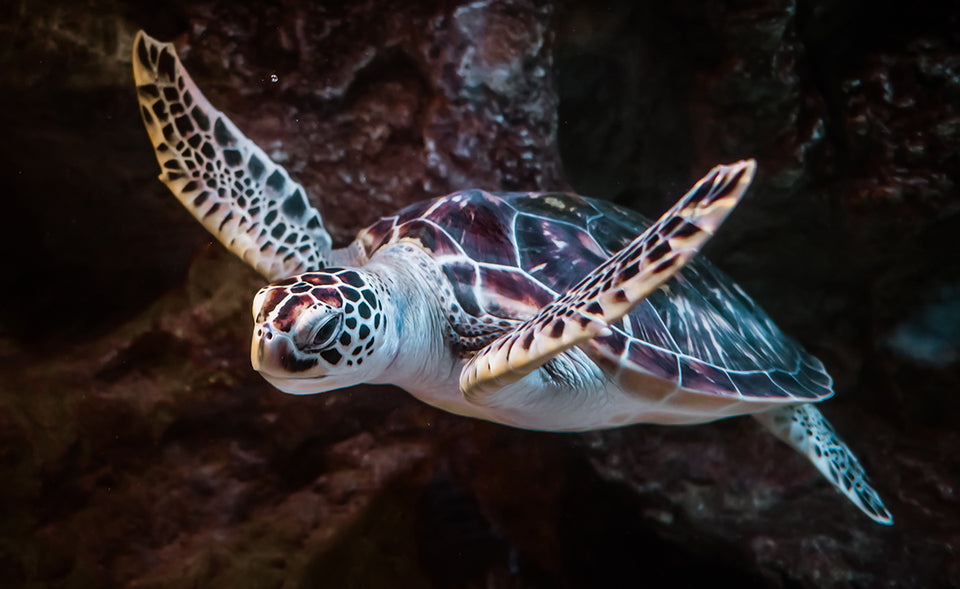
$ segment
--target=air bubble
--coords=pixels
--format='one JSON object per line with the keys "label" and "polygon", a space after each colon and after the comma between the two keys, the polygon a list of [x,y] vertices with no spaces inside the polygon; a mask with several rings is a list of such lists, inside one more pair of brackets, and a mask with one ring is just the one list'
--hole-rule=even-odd
{"label": "air bubble", "polygon": [[271,74],[270,77],[270,81],[273,83],[277,83],[279,80],[279,78],[277,74]]}

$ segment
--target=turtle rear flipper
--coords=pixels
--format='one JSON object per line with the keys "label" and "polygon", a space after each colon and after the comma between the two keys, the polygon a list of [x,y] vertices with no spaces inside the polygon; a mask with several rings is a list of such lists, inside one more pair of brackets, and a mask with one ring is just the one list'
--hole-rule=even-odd
{"label": "turtle rear flipper", "polygon": [[781,407],[753,416],[776,436],[807,457],[832,484],[873,520],[881,524],[892,525],[894,520],[877,493],[872,487],[861,464],[848,447],[837,435],[833,428],[817,408],[808,404]]}
{"label": "turtle rear flipper", "polygon": [[133,70],[143,119],[162,170],[160,178],[195,217],[231,251],[271,280],[324,267],[330,251],[331,241],[318,212],[309,203],[304,189],[240,131],[227,117],[208,102],[194,83],[179,60],[172,44],[159,42],[140,31],[135,38],[133,52]]}
{"label": "turtle rear flipper", "polygon": [[482,404],[485,393],[495,391],[529,374],[559,354],[583,342],[609,333],[609,324],[621,318],[678,271],[713,234],[742,196],[752,179],[755,168],[755,160],[744,160],[728,166],[717,166],[656,222],[623,249],[596,268],[568,292],[543,308],[535,315],[481,350],[464,366],[460,378],[460,389],[469,401]]}

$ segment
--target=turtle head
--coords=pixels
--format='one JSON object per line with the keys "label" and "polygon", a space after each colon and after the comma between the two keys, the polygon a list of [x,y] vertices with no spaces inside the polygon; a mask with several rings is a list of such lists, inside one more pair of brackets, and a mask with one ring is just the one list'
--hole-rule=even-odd
{"label": "turtle head", "polygon": [[361,270],[329,268],[323,271],[295,276],[260,290],[253,302],[254,329],[251,353],[252,366],[275,386],[285,392],[295,394],[313,394],[366,382],[375,382],[392,360],[396,350],[388,349],[380,283]]}

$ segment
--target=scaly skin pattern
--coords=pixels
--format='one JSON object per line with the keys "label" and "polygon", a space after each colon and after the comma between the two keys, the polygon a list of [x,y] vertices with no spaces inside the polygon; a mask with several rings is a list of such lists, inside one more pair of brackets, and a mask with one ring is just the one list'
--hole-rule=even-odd
{"label": "scaly skin pattern", "polygon": [[160,178],[195,217],[230,250],[270,280],[280,279],[300,271],[322,268],[326,264],[330,249],[330,238],[323,226],[319,213],[309,205],[304,189],[257,146],[243,135],[230,120],[210,104],[196,86],[178,59],[172,44],[160,43],[140,32],[135,38],[133,56],[134,76],[143,119],[162,170]]}
{"label": "scaly skin pattern", "polygon": [[877,522],[890,525],[894,521],[876,491],[871,486],[864,469],[847,445],[839,438],[834,429],[815,406],[807,404],[781,407],[756,416],[772,433],[808,458],[827,479],[865,513]]}
{"label": "scaly skin pattern", "polygon": [[141,112],[167,186],[192,214],[229,249],[274,282],[254,296],[251,362],[267,380],[288,393],[311,394],[364,383],[390,383],[443,410],[527,429],[581,431],[641,423],[701,423],[736,415],[751,415],[804,455],[848,498],[875,521],[889,524],[892,520],[854,456],[812,404],[832,395],[832,382],[822,363],[785,335],[744,292],[706,260],[694,257],[739,201],[754,175],[752,159],[714,168],[654,224],[616,205],[568,194],[460,192],[407,207],[361,231],[347,249],[332,249],[319,212],[310,205],[305,190],[202,96],[172,48],[139,33],[133,47],[133,64]]}

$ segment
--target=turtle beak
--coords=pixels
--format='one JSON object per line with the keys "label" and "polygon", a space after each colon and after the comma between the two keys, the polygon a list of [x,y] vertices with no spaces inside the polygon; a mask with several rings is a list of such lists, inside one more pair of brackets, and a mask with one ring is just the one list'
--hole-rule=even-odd
{"label": "turtle beak", "polygon": [[263,288],[258,291],[254,298],[252,306],[252,313],[254,321],[255,322],[261,321],[260,314],[266,297],[267,289]]}
{"label": "turtle beak", "polygon": [[[272,328],[268,321],[255,327],[251,347],[251,362],[254,369],[263,374],[269,374],[277,376],[294,377],[315,367],[317,363],[316,359],[301,356],[288,335]],[[309,376],[304,373],[303,377]]]}
{"label": "turtle beak", "polygon": [[251,346],[251,364],[256,371],[263,372],[270,367],[275,367],[280,365],[277,361],[276,350],[285,347],[280,339],[284,335],[275,331],[265,317],[261,317],[261,313],[265,300],[269,288],[264,288],[259,291],[254,298],[252,306],[252,313],[255,325]]}
{"label": "turtle beak", "polygon": [[340,382],[337,378],[326,375],[309,374],[310,370],[316,368],[317,363],[315,359],[301,357],[291,339],[285,334],[271,328],[267,322],[255,328],[251,349],[251,363],[261,376],[278,389],[288,394],[307,395],[319,393],[353,384],[353,382]]}
{"label": "turtle beak", "polygon": [[[254,331],[251,347],[251,362],[254,369],[259,372],[263,372],[267,366],[276,365],[276,354],[269,353],[268,349],[276,350],[284,345],[278,340],[273,343],[275,336],[271,327],[267,324],[263,324],[256,327]],[[255,316],[257,312],[257,307],[255,304],[254,310]]]}

